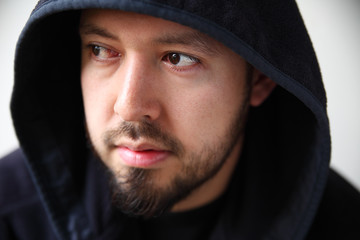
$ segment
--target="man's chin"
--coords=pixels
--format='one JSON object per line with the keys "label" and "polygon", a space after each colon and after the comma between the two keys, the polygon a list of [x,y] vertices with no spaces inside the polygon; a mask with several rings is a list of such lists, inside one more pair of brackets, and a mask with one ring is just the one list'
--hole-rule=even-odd
{"label": "man's chin", "polygon": [[169,194],[169,189],[157,187],[152,176],[152,170],[137,168],[128,168],[125,175],[117,175],[113,174],[111,184],[113,205],[129,216],[141,216],[145,218],[149,218],[159,216],[169,211],[176,202],[176,197],[174,198],[173,194]]}

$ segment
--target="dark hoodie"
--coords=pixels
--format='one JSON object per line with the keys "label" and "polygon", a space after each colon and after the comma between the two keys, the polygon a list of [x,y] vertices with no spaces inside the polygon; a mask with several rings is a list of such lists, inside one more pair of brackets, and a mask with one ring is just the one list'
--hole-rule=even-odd
{"label": "dark hoodie", "polygon": [[[78,33],[78,25],[81,8],[107,8],[142,13],[180,23],[205,33],[223,43],[277,83],[277,87],[266,102],[259,107],[251,109],[242,158],[225,195],[218,201],[195,211],[207,218],[214,219],[207,223],[206,231],[197,238],[220,239],[360,239],[360,194],[329,168],[330,152],[329,124],[326,109],[326,98],[316,57],[295,1],[283,0],[229,0],[223,1],[197,0],[41,0],[34,10],[20,37],[17,47],[15,66],[15,82],[11,105],[12,117],[21,148],[0,161],[0,239],[142,239],[141,224],[138,219],[125,216],[112,207],[108,195],[107,182],[102,169],[97,164],[87,147],[80,84],[80,43]],[[173,239],[177,236],[183,239],[190,239],[181,228],[169,233],[167,239]],[[157,226],[151,229],[161,229],[161,224],[167,223],[160,218]],[[188,219],[194,212],[177,219]],[[217,209],[207,217],[208,209]],[[175,226],[179,226],[184,222],[175,220]],[[199,223],[192,223],[196,230]]]}

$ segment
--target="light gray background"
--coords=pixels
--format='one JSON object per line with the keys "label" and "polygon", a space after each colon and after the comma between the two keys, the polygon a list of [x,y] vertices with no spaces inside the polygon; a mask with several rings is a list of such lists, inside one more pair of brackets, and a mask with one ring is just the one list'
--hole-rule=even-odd
{"label": "light gray background", "polygon": [[[297,0],[314,45],[321,67],[328,98],[328,111],[330,119],[333,146],[332,159],[332,166],[336,169],[355,185],[359,190],[360,188],[360,85],[359,69],[360,65],[360,0]],[[33,0],[0,0],[0,110],[0,157],[16,147],[17,142],[12,125],[9,110],[9,104],[11,93],[13,77],[13,61],[16,42],[21,30],[37,1]]]}

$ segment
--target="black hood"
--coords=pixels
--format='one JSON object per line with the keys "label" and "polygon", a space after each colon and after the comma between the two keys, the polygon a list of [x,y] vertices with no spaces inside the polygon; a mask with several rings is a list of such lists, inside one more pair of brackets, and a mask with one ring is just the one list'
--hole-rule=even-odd
{"label": "black hood", "polygon": [[223,1],[199,0],[41,0],[35,8],[20,37],[17,47],[15,66],[15,82],[11,105],[11,111],[17,135],[26,157],[31,174],[59,239],[70,239],[75,233],[83,239],[92,239],[90,222],[80,197],[83,187],[87,153],[80,82],[80,42],[78,34],[78,25],[81,9],[94,8],[118,9],[151,15],[189,26],[213,37],[240,55],[256,68],[269,77],[278,85],[267,101],[262,106],[251,109],[246,142],[246,162],[242,166],[241,186],[231,185],[231,191],[238,191],[238,196],[229,200],[236,209],[228,209],[224,215],[223,228],[234,232],[223,238],[231,240],[235,236],[255,236],[259,239],[303,239],[311,224],[325,186],[330,158],[330,143],[329,126],[326,109],[326,97],[316,56],[295,1],[283,0],[229,0]]}

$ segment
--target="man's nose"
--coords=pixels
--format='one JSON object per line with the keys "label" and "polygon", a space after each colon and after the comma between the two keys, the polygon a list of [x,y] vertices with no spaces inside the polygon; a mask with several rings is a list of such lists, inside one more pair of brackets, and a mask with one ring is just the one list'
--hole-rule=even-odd
{"label": "man's nose", "polygon": [[161,113],[161,107],[158,94],[159,94],[157,84],[155,64],[151,63],[151,61],[138,54],[139,55],[134,54],[133,56],[127,56],[121,66],[117,74],[117,80],[121,82],[116,101],[114,105],[114,111],[122,120],[135,122],[145,120],[155,121]]}

